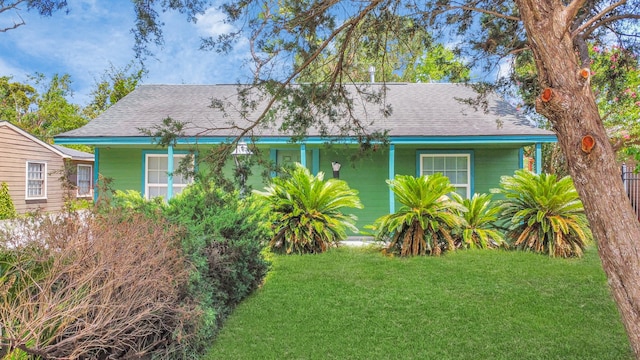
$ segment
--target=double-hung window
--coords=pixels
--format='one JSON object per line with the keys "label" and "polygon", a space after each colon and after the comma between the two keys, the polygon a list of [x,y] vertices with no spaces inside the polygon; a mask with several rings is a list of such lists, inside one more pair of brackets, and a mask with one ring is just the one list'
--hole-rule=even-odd
{"label": "double-hung window", "polygon": [[419,159],[420,171],[420,175],[431,175],[435,173],[440,173],[447,177],[455,188],[455,192],[459,194],[464,198],[469,198],[471,190],[471,153],[421,153]]}
{"label": "double-hung window", "polygon": [[91,196],[93,188],[92,179],[92,165],[78,164],[77,169],[77,197],[84,197]]}
{"label": "double-hung window", "polygon": [[[145,194],[148,199],[160,196],[163,196],[166,200],[168,193],[168,181],[169,177],[168,162],[168,154],[146,154],[145,159]],[[187,155],[174,155],[174,170],[172,178],[173,182],[172,193],[176,195],[189,185],[191,179],[182,174],[175,171],[178,167],[180,163]]]}
{"label": "double-hung window", "polygon": [[26,200],[41,199],[46,199],[47,195],[47,166],[46,162],[28,161],[26,164]]}

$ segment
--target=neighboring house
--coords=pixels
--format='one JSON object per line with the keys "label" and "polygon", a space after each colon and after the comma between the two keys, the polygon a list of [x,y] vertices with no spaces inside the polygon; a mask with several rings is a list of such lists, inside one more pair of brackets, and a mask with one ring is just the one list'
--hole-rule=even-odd
{"label": "neighboring house", "polygon": [[[18,213],[40,210],[48,212],[61,210],[64,203],[65,191],[70,191],[71,196],[82,198],[93,199],[93,173],[94,155],[56,145],[51,145],[44,142],[7,121],[0,121],[0,143],[2,154],[0,158],[0,182],[7,182],[11,198]],[[69,180],[71,188],[66,190],[63,185],[63,175]]]}
{"label": "neighboring house", "polygon": [[[541,143],[557,141],[552,132],[531,126],[527,119],[506,102],[494,97],[489,97],[488,112],[478,111],[458,100],[476,96],[471,88],[453,84],[385,84],[388,88],[386,101],[393,109],[389,117],[383,117],[377,104],[363,106],[362,123],[372,123],[371,129],[388,129],[390,145],[379,149],[368,157],[352,162],[351,157],[358,149],[357,140],[348,138],[330,147],[325,146],[326,140],[312,130],[303,141],[292,143],[290,137],[274,129],[259,127],[243,141],[253,141],[264,156],[278,165],[299,161],[314,173],[324,171],[326,178],[333,176],[332,163],[342,163],[338,176],[358,191],[365,208],[353,211],[359,218],[358,227],[372,223],[377,217],[394,211],[398,206],[385,181],[397,174],[421,175],[440,172],[449,177],[459,193],[467,197],[476,192],[486,192],[498,186],[501,175],[512,175],[515,170],[523,167],[523,146],[535,146],[537,158],[541,158]],[[210,107],[212,98],[234,100],[237,90],[236,85],[144,85],[135,90],[84,127],[55,136],[57,144],[85,144],[95,146],[96,169],[101,175],[111,178],[114,189],[134,189],[149,197],[160,195],[171,197],[187,184],[180,176],[169,176],[181,157],[196,143],[200,147],[227,141],[239,133],[228,125],[231,120],[243,125],[242,119],[232,111],[222,114]],[[162,148],[139,130],[156,127],[167,117],[187,123],[183,137],[177,140],[176,145]],[[248,183],[259,190],[264,186],[259,175],[262,171],[254,171]],[[539,172],[540,160],[535,166]]]}

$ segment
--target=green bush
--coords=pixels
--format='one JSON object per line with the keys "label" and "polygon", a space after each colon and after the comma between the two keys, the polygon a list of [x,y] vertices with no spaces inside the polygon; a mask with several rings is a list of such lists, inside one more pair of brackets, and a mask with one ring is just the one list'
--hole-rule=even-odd
{"label": "green bush", "polygon": [[269,236],[268,228],[264,227],[259,221],[262,216],[246,205],[251,199],[240,200],[237,193],[227,193],[211,184],[195,183],[171,200],[165,211],[166,216],[173,222],[181,225],[187,230],[182,242],[184,252],[196,269],[191,275],[189,290],[190,296],[197,300],[206,315],[207,327],[203,327],[198,335],[202,345],[206,345],[218,331],[222,321],[227,317],[236,305],[260,286],[270,266],[261,253]]}
{"label": "green bush", "polygon": [[439,173],[428,176],[416,177],[405,175],[397,175],[394,180],[386,180],[397,199],[403,206],[393,214],[385,215],[377,219],[372,227],[375,232],[375,237],[378,241],[389,242],[385,252],[403,256],[418,255],[439,255],[444,251],[455,249],[453,230],[465,223],[464,219],[458,214],[467,211],[465,207],[449,198],[448,195],[456,190],[446,177]]}
{"label": "green bush", "polygon": [[133,213],[142,214],[149,218],[154,219],[162,218],[166,205],[162,197],[157,197],[147,201],[139,192],[132,190],[123,191],[119,190],[116,190],[111,198],[104,208],[103,210],[110,212],[112,208],[122,209],[126,213],[134,212]]}
{"label": "green bush", "polygon": [[347,229],[357,232],[355,225],[355,216],[341,213],[342,208],[363,208],[356,191],[350,188],[345,181],[334,179],[324,180],[324,173],[320,172],[317,176],[313,176],[308,169],[297,163],[294,169],[286,171],[285,177],[272,179],[272,184],[263,191],[253,191],[272,213],[274,221],[273,225],[274,235],[270,242],[271,249],[275,252],[286,253],[318,253],[326,251],[329,246],[335,245],[347,237]]}
{"label": "green bush", "polygon": [[456,242],[459,247],[468,248],[478,248],[485,249],[503,246],[505,243],[503,234],[496,228],[495,224],[498,219],[500,209],[492,203],[490,194],[474,194],[472,198],[463,199],[459,194],[453,192],[452,196],[454,200],[464,207],[468,211],[458,211],[458,215],[462,217],[465,221],[460,227],[456,229],[456,234],[459,239]]}
{"label": "green bush", "polygon": [[6,182],[2,182],[0,186],[0,220],[10,219],[16,217],[16,211],[12,200],[9,193],[8,186]]}
{"label": "green bush", "polygon": [[555,175],[543,174],[537,175],[525,170],[517,170],[513,176],[505,176],[501,178],[500,188],[493,191],[505,195],[505,200],[500,200],[499,205],[503,217],[510,222],[508,236],[513,245],[519,249],[524,249],[547,254],[553,257],[563,257],[582,256],[586,243],[590,241],[592,237],[584,211],[583,205],[570,177],[564,177],[558,180]]}

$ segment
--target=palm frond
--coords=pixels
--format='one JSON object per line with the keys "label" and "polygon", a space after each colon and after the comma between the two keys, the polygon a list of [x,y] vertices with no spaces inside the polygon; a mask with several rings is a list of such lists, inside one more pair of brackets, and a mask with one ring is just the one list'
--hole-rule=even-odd
{"label": "palm frond", "polygon": [[545,174],[537,175],[525,170],[519,170],[511,177],[502,177],[500,187],[495,192],[502,194],[506,199],[499,201],[499,208],[510,223],[508,236],[517,248],[526,249],[547,254],[553,257],[562,257],[581,256],[586,245],[592,238],[582,203],[570,177],[564,177],[558,180],[555,175]]}
{"label": "palm frond", "polygon": [[466,211],[464,206],[451,200],[447,195],[454,193],[455,189],[446,177],[438,173],[430,176],[416,177],[403,175],[399,175],[393,180],[387,180],[389,186],[402,206],[393,214],[385,215],[377,219],[373,226],[376,238],[381,241],[389,241],[385,252],[398,254],[402,256],[421,255],[439,255],[443,251],[455,249],[452,231],[465,221],[453,210]]}
{"label": "palm frond", "polygon": [[253,191],[257,198],[264,202],[265,206],[269,207],[275,218],[273,225],[275,234],[270,243],[271,248],[276,252],[293,253],[317,253],[326,251],[329,246],[335,245],[347,237],[347,230],[357,232],[355,225],[356,217],[352,215],[346,215],[342,213],[342,208],[363,208],[356,191],[350,188],[345,181],[334,179],[324,180],[324,174],[321,172],[314,176],[302,165],[296,164],[293,169],[288,171],[285,178],[273,178],[271,184],[262,191]]}

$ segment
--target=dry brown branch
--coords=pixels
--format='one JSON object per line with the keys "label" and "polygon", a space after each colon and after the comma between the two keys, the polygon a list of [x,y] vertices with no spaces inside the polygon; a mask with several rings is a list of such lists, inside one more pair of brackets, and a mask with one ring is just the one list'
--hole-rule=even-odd
{"label": "dry brown branch", "polygon": [[162,357],[184,345],[184,329],[194,323],[199,314],[185,305],[184,292],[187,280],[187,266],[176,241],[175,230],[160,221],[152,221],[136,215],[124,219],[121,214],[109,214],[102,216],[89,216],[82,222],[72,217],[53,219],[42,217],[29,234],[40,237],[23,239],[23,244],[14,244],[11,250],[17,257],[10,265],[7,279],[0,278],[0,286],[8,284],[11,291],[0,293],[0,323],[4,324],[0,334],[0,349],[7,351],[18,349],[30,354],[52,359],[98,358],[126,358],[154,354]]}

